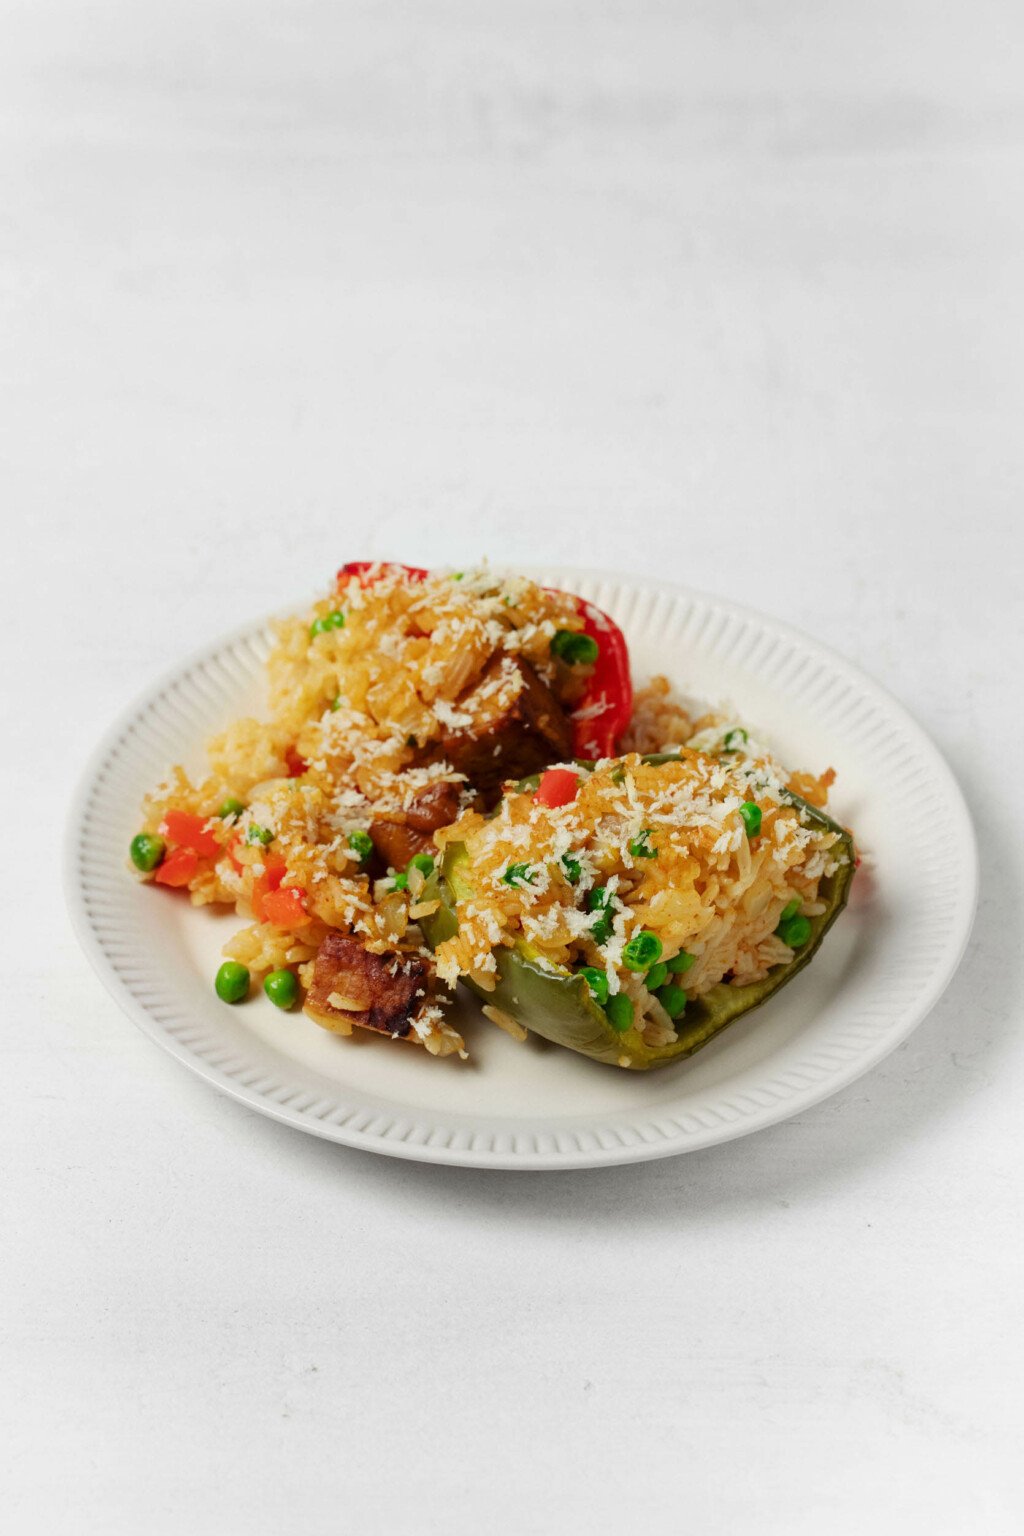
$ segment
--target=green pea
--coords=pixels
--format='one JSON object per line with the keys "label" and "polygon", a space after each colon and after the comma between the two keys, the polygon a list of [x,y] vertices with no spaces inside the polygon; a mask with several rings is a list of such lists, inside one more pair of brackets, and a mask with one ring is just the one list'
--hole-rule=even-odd
{"label": "green pea", "polygon": [[682,974],[689,970],[695,963],[697,957],[684,951],[680,951],[679,953],[667,961],[668,971],[673,974]]}
{"label": "green pea", "polygon": [[264,828],[252,823],[247,830],[245,841],[249,845],[259,844],[266,847],[274,840],[275,834],[270,829]]}
{"label": "green pea", "polygon": [[225,819],[241,815],[245,809],[243,802],[235,797],[229,796],[222,803],[217,813],[218,818]]}
{"label": "green pea", "polygon": [[392,883],[392,889],[398,891],[403,891],[407,889],[408,885],[408,876],[406,872],[395,873]]}
{"label": "green pea", "polygon": [[314,638],[320,634],[344,627],[345,619],[343,612],[335,610],[324,616],[316,618],[310,626],[310,639]]}
{"label": "green pea", "polygon": [[130,858],[135,867],[143,872],[150,872],[162,862],[166,848],[165,839],[155,834],[139,833],[130,842]]}
{"label": "green pea", "polygon": [[599,644],[592,636],[580,631],[558,630],[550,642],[550,653],[570,665],[595,663],[599,653]]}
{"label": "green pea", "polygon": [[270,973],[264,978],[263,989],[268,998],[280,1009],[285,1010],[292,1008],[298,995],[298,985],[296,977],[290,970],[280,969]]}
{"label": "green pea", "polygon": [[742,728],[732,728],[726,734],[723,741],[723,751],[728,752],[739,751],[739,743],[746,744],[749,739],[748,732]]}
{"label": "green pea", "polygon": [[610,997],[605,1007],[606,1015],[613,1029],[617,1032],[625,1032],[632,1026],[634,1014],[634,1006],[629,997],[621,992]]}
{"label": "green pea", "polygon": [[749,801],[743,803],[739,809],[739,813],[745,827],[748,838],[754,838],[759,834],[762,821],[762,810],[754,803]]}
{"label": "green pea", "polygon": [[686,991],[674,983],[670,983],[659,990],[657,996],[659,1001],[671,1019],[675,1020],[684,1012],[688,999]]}
{"label": "green pea", "polygon": [[247,996],[250,984],[250,972],[245,966],[233,961],[225,961],[218,970],[215,979],[215,991],[222,1001],[233,1004],[239,1002]]}
{"label": "green pea", "polygon": [[350,833],[347,840],[349,848],[358,855],[360,866],[365,865],[374,853],[374,844],[368,832],[363,829],[357,829]]}
{"label": "green pea", "polygon": [[644,829],[637,838],[629,843],[629,852],[634,858],[653,859],[658,858],[658,850],[648,845],[651,834],[651,829]]}
{"label": "green pea", "polygon": [[434,859],[428,854],[421,852],[411,858],[407,866],[407,871],[418,870],[427,878],[431,875],[434,869]]}
{"label": "green pea", "polygon": [[529,863],[514,863],[509,866],[501,877],[502,883],[515,887],[534,883],[537,875]]}
{"label": "green pea", "polygon": [[655,992],[666,982],[668,975],[668,965],[664,962],[658,962],[649,969],[645,978],[645,985],[649,991]]}
{"label": "green pea", "polygon": [[578,973],[586,980],[590,991],[598,1005],[603,1006],[607,1003],[609,995],[609,984],[607,974],[603,971],[593,967],[582,967]]}
{"label": "green pea", "polygon": [[795,916],[780,925],[776,931],[779,937],[791,948],[796,949],[801,947],[807,943],[811,935],[811,924],[808,918],[804,916]]}
{"label": "green pea", "polygon": [[582,869],[580,861],[571,855],[567,854],[562,856],[561,863],[563,867],[566,877],[570,884],[576,885],[581,877]]}
{"label": "green pea", "polygon": [[622,964],[631,971],[645,971],[660,959],[663,947],[660,939],[650,930],[640,930],[629,941],[623,950]]}
{"label": "green pea", "polygon": [[607,887],[599,886],[591,889],[586,895],[586,909],[591,912],[599,911],[606,906],[608,899]]}
{"label": "green pea", "polygon": [[780,915],[780,923],[786,922],[798,915],[800,907],[800,903],[799,899],[793,899],[784,907]]}

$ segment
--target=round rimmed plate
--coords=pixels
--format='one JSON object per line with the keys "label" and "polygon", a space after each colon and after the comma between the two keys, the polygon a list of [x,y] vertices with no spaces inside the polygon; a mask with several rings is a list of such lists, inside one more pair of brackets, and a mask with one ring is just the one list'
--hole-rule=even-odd
{"label": "round rimmed plate", "polygon": [[223,941],[240,924],[133,881],[124,864],[141,797],[177,761],[199,770],[204,740],[234,716],[259,711],[269,631],[264,621],[199,652],[159,682],[112,726],[87,767],[70,813],[64,877],[71,916],[85,951],[116,1001],[144,1031],[205,1080],[263,1113],[316,1135],[371,1151],[424,1161],[494,1168],[558,1169],[646,1160],[707,1146],[776,1123],[826,1098],[881,1060],[920,1022],[948,984],[967,942],[976,902],[977,862],[972,826],[958,786],[936,748],[893,698],[848,662],[795,629],[725,600],[669,584],[547,568],[530,575],[593,600],[613,615],[627,634],[636,679],[666,672],[682,694],[731,706],[792,765],[839,770],[831,810],[854,828],[865,857],[846,910],[809,967],[770,1002],[732,1026],[695,1057],[652,1074],[621,1073],[537,1041],[520,1046],[482,1019],[469,996],[458,1005],[472,1060],[435,1060],[419,1049],[370,1037],[340,1040],[300,1014],[283,1015],[261,996],[236,1009],[218,1002],[211,985]]}

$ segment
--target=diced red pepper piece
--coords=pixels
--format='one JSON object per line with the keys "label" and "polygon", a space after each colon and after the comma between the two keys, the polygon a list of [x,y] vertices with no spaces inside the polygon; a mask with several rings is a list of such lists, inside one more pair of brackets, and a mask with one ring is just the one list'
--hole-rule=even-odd
{"label": "diced red pepper piece", "polygon": [[313,919],[306,909],[306,893],[301,887],[290,886],[269,892],[263,899],[262,905],[264,915],[263,919],[278,928],[295,929],[308,926]]}
{"label": "diced red pepper piece", "polygon": [[289,778],[300,777],[308,771],[308,763],[299,754],[294,746],[290,746],[285,750],[284,758],[288,771]]}
{"label": "diced red pepper piece", "polygon": [[394,562],[372,561],[357,561],[347,563],[338,570],[336,580],[340,583],[353,576],[358,577],[362,586],[370,585],[383,571],[399,570],[405,573],[411,579],[417,581],[425,579],[428,574],[427,570]]}
{"label": "diced red pepper piece", "polygon": [[179,888],[187,885],[196,872],[199,860],[196,851],[180,846],[167,855],[156,871],[154,877],[155,882],[173,888]]}
{"label": "diced red pepper piece", "polygon": [[282,859],[265,860],[264,873],[254,878],[252,897],[253,916],[260,922],[268,920],[265,913],[265,902],[267,897],[278,890],[287,872],[287,865]]}
{"label": "diced red pepper piece", "polygon": [[166,812],[161,825],[161,830],[173,846],[189,850],[203,857],[217,857],[220,853],[220,846],[212,831],[206,828],[209,817],[173,809]]}
{"label": "diced red pepper piece", "polygon": [[547,769],[542,775],[533,797],[536,802],[548,808],[557,808],[573,802],[578,792],[580,783],[579,775],[571,770],[562,768]]}

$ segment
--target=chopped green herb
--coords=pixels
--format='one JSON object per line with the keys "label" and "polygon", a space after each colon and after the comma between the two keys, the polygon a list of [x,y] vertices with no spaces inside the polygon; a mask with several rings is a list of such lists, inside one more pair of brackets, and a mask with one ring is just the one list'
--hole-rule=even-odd
{"label": "chopped green herb", "polygon": [[323,633],[344,627],[345,623],[345,617],[343,612],[339,610],[333,610],[326,615],[316,618],[311,625],[309,633],[311,639]]}
{"label": "chopped green herb", "polygon": [[509,866],[501,877],[503,883],[515,887],[535,883],[536,873],[529,863],[514,863]]}
{"label": "chopped green herb", "polygon": [[266,847],[274,840],[275,835],[273,831],[259,826],[252,822],[247,829],[245,841],[249,845],[259,844]]}
{"label": "chopped green herb", "polygon": [[745,827],[748,838],[754,838],[759,834],[762,821],[762,810],[754,803],[749,801],[743,803],[738,810]]}
{"label": "chopped green herb", "polygon": [[573,885],[577,884],[581,876],[582,868],[580,861],[570,854],[562,855],[561,863],[569,883]]}
{"label": "chopped green herb", "polygon": [[616,787],[620,787],[625,782],[625,769],[621,767],[617,767],[610,773],[610,780]]}
{"label": "chopped green herb", "polygon": [[726,734],[723,741],[723,751],[728,752],[738,751],[740,744],[748,743],[749,737],[748,732],[742,727],[730,729]]}
{"label": "chopped green herb", "polygon": [[586,895],[586,909],[591,912],[599,911],[607,905],[609,894],[607,888],[602,885],[591,889]]}
{"label": "chopped green herb", "polygon": [[610,914],[605,911],[591,927],[591,935],[595,943],[600,946],[604,945],[612,935],[613,929],[613,922]]}
{"label": "chopped green herb", "polygon": [[647,828],[640,833],[639,837],[631,841],[629,845],[629,852],[634,858],[649,859],[654,859],[658,857],[658,849],[650,846],[649,841],[652,834],[651,829]]}

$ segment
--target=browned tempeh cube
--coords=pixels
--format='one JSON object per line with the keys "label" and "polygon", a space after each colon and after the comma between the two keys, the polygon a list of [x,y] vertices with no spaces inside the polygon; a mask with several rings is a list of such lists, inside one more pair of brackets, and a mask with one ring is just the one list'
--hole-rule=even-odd
{"label": "browned tempeh cube", "polygon": [[370,824],[369,833],[380,856],[394,869],[404,869],[412,857],[421,852],[436,853],[432,834],[435,830],[448,825],[458,817],[460,802],[460,785],[449,781],[440,781],[418,792],[407,809],[399,811],[386,811],[375,814]]}
{"label": "browned tempeh cube", "polygon": [[[440,740],[439,753],[486,796],[494,795],[504,780],[524,777],[552,763],[569,759],[572,751],[572,729],[570,721],[549,688],[526,662],[497,659],[488,667],[478,684],[456,704],[458,712],[472,717],[472,724],[447,730]],[[504,666],[507,676],[500,689],[493,687]]]}
{"label": "browned tempeh cube", "polygon": [[353,1025],[392,1035],[406,1037],[411,1029],[411,1021],[425,1000],[429,984],[428,964],[420,956],[393,951],[380,954],[369,952],[358,938],[332,930],[321,942],[314,961],[314,978],[305,998],[305,1011],[324,1027],[348,1033]]}

